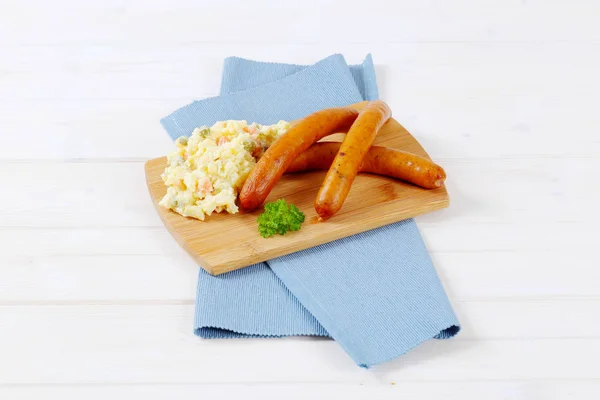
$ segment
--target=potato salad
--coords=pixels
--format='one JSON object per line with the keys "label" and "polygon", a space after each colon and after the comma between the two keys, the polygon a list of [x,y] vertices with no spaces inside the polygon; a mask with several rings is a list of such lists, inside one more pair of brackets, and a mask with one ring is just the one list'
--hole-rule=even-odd
{"label": "potato salad", "polygon": [[238,212],[236,201],[239,192],[250,172],[263,153],[275,140],[289,129],[290,125],[286,120],[273,125],[248,124],[246,121],[230,120],[215,123],[212,127],[203,126],[195,129],[190,137],[180,137],[175,142],[176,149],[168,155],[168,165],[161,176],[167,188],[167,193],[160,202],[161,206],[172,210],[184,216],[203,220],[214,212],[226,211],[233,214]]}

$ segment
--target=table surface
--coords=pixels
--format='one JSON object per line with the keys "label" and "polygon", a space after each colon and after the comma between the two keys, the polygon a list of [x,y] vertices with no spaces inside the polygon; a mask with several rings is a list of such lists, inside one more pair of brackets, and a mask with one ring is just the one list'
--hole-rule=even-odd
{"label": "table surface", "polygon": [[[301,3],[274,1],[99,1],[0,1],[0,287],[0,399],[42,398],[85,399],[126,398],[226,398],[243,395],[245,399],[357,398],[397,398],[400,393],[415,399],[583,399],[600,397],[600,259],[598,252],[600,145],[599,135],[600,6],[597,1],[462,0],[450,2],[305,0]],[[218,93],[222,60],[229,55],[284,62],[311,63],[337,51],[357,63],[369,52],[373,53],[381,92],[397,118],[447,171],[451,207],[416,219],[464,329],[452,340],[427,342],[402,357],[369,370],[359,369],[334,341],[308,338],[224,340],[201,340],[192,334],[197,266],[165,231],[149,199],[144,180],[143,162],[166,153],[172,144],[157,121],[180,105]]]}

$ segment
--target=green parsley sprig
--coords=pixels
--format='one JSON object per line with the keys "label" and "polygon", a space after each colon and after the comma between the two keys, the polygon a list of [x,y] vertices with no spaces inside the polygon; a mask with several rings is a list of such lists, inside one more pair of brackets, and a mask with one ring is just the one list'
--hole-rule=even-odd
{"label": "green parsley sprig", "polygon": [[293,204],[288,204],[284,199],[280,199],[274,202],[268,203],[264,206],[265,211],[258,217],[258,230],[261,236],[265,238],[271,237],[275,234],[283,235],[289,231],[298,231],[305,219],[305,215]]}

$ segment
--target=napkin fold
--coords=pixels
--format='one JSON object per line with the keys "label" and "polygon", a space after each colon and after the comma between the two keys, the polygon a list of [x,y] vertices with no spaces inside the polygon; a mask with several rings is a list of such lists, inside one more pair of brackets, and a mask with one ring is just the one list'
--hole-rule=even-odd
{"label": "napkin fold", "polygon": [[[410,219],[214,277],[200,269],[196,301],[195,334],[205,338],[274,337],[298,335],[332,336],[359,366],[368,367],[397,357],[424,341],[432,338],[441,339],[452,337],[461,329],[431,261],[416,224]],[[344,105],[378,98],[375,73],[371,54],[360,65],[348,66],[342,55],[334,54],[310,66],[261,62],[232,57],[225,59],[220,96],[192,102],[162,119],[161,123],[171,137],[188,136],[200,125],[211,125],[218,120],[239,119],[266,124],[301,118],[319,109]]]}

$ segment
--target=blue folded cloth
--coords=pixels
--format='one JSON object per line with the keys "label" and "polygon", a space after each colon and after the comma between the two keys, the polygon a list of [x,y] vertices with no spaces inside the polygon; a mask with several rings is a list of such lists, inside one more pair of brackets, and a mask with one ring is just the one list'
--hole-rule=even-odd
{"label": "blue folded cloth", "polygon": [[[297,335],[332,336],[359,366],[368,367],[397,357],[424,341],[433,338],[442,339],[454,336],[460,330],[459,325],[414,221],[410,219],[218,276],[211,276],[200,268],[196,305],[195,334],[205,338],[274,337]],[[193,102],[160,120],[170,137],[189,136],[199,125],[211,125],[218,120],[239,119],[266,124],[296,119],[323,108],[346,105],[364,100],[378,99],[378,94],[372,58],[369,54],[361,65],[348,66],[341,55],[335,54],[311,66],[259,62],[233,57],[225,59],[220,96]]]}

